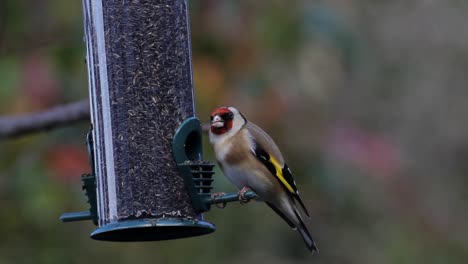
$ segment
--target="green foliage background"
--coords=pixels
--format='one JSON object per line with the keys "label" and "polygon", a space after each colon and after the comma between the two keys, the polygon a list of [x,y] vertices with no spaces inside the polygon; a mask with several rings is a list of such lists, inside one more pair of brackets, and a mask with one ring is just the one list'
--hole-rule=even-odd
{"label": "green foliage background", "polygon": [[[217,232],[207,236],[172,241],[143,243],[114,243],[93,241],[87,237],[95,227],[87,222],[64,224],[57,219],[62,212],[87,209],[79,177],[89,169],[84,141],[87,123],[0,142],[0,263],[256,263],[465,263],[468,256],[467,166],[468,144],[467,99],[468,41],[468,5],[466,1],[317,1],[229,1],[192,0],[190,4],[195,90],[198,115],[205,123],[212,108],[222,105],[235,105],[250,119],[268,130],[283,150],[313,218],[306,221],[321,250],[320,256],[311,256],[296,233],[292,231],[268,208],[259,202],[243,206],[234,204],[223,210],[214,209],[205,216],[217,225]],[[0,114],[9,115],[38,111],[60,104],[87,98],[87,78],[84,55],[81,2],[54,0],[29,1],[1,0],[0,5]],[[216,189],[230,191],[234,188],[217,172]],[[205,141],[206,158],[213,160],[212,151]]]}

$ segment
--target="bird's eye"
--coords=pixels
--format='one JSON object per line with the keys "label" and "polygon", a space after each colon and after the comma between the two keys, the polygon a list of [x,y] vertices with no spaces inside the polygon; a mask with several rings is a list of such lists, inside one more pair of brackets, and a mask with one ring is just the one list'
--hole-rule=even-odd
{"label": "bird's eye", "polygon": [[213,116],[210,116],[210,121],[214,120],[213,119]]}
{"label": "bird's eye", "polygon": [[222,115],[223,120],[229,121],[227,120],[232,120],[234,115],[233,114],[232,112],[229,112]]}

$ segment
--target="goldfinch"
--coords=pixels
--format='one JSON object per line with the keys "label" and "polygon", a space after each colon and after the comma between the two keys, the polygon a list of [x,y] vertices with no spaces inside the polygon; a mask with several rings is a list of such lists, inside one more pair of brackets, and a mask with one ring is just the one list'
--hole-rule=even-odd
{"label": "goldfinch", "polygon": [[248,120],[234,107],[221,107],[214,110],[210,116],[209,140],[213,147],[217,161],[224,174],[239,190],[239,196],[242,202],[244,193],[252,189],[257,195],[259,200],[263,201],[270,207],[292,228],[298,231],[310,252],[319,251],[302,219],[295,202],[298,202],[307,216],[309,214],[302,201],[291,172],[285,162],[279,149],[270,136],[259,127]]}

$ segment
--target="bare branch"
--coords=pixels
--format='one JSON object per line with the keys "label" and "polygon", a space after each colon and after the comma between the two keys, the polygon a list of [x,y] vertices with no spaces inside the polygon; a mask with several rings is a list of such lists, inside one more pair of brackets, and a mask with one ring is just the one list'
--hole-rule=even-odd
{"label": "bare branch", "polygon": [[0,139],[15,137],[31,133],[34,133],[80,121],[85,121],[89,120],[89,104],[88,100],[81,101],[59,106],[42,112],[28,114],[17,116],[10,116],[0,117]]}
{"label": "bare branch", "polygon": [[[89,121],[89,104],[88,100],[84,100],[64,105],[58,106],[54,108],[37,113],[26,114],[18,116],[8,116],[0,117],[0,140],[8,138],[17,137],[32,133],[36,133],[82,121]],[[207,133],[209,129],[209,124],[203,122],[202,127],[203,132]]]}

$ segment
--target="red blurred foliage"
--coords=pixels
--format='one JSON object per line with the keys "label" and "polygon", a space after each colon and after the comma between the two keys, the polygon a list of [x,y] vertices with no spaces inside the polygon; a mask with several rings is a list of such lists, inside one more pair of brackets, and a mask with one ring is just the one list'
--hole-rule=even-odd
{"label": "red blurred foliage", "polygon": [[53,69],[46,57],[36,52],[28,55],[24,58],[22,73],[21,88],[22,93],[27,105],[25,108],[30,111],[46,109],[56,104],[60,99],[60,91],[57,73]]}
{"label": "red blurred foliage", "polygon": [[267,89],[261,100],[255,105],[255,108],[261,110],[259,114],[261,114],[262,123],[267,124],[273,124],[278,123],[277,119],[283,119],[286,112],[288,102],[286,100],[277,90],[273,89]]}
{"label": "red blurred foliage", "polygon": [[331,130],[330,135],[325,145],[326,150],[334,159],[348,162],[352,165],[366,172],[370,176],[375,176],[381,178],[395,176],[402,166],[399,152],[396,147],[387,139],[381,135],[377,135],[351,124],[345,122],[334,126]]}
{"label": "red blurred foliage", "polygon": [[84,173],[90,172],[90,168],[88,160],[88,155],[85,147],[80,145],[73,145],[60,145],[56,146],[48,151],[46,155],[46,162],[47,166],[56,178],[57,180],[66,182],[73,181],[79,177]]}
{"label": "red blurred foliage", "polygon": [[222,90],[225,86],[225,76],[222,70],[222,66],[215,60],[208,57],[199,56],[194,58],[193,62],[194,64],[194,77],[196,82],[195,86],[200,89],[197,89],[197,94],[201,100],[211,101],[216,100],[221,96],[223,96]]}

